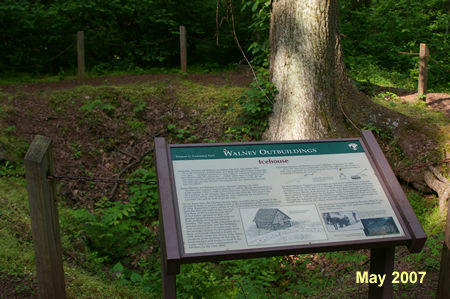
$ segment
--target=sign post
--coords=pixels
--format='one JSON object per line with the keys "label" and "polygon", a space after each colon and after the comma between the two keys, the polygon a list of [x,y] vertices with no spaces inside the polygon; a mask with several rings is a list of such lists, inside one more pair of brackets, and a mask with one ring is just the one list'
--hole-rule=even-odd
{"label": "sign post", "polygon": [[[164,297],[175,298],[175,275],[179,272],[180,264],[224,260],[368,248],[372,250],[370,272],[376,274],[386,274],[391,277],[393,267],[395,246],[407,245],[412,253],[422,250],[426,236],[394,175],[370,131],[364,131],[361,138],[354,138],[330,140],[180,145],[168,145],[163,138],[155,138],[155,152],[159,191]],[[368,293],[370,298],[390,298],[392,294],[391,279],[381,286],[371,286]]]}

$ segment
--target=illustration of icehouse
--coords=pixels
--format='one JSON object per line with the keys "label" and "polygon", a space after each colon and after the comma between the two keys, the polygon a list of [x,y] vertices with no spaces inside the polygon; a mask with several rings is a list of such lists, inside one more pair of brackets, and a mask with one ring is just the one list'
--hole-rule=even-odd
{"label": "illustration of icehouse", "polygon": [[291,218],[277,208],[260,208],[257,212],[253,220],[256,224],[257,228],[263,229],[276,230],[282,229],[284,228],[291,227]]}

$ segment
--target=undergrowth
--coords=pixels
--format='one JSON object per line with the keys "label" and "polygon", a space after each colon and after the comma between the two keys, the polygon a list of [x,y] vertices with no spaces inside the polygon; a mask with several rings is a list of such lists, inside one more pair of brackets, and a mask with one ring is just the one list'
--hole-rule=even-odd
{"label": "undergrowth", "polygon": [[437,146],[434,150],[424,154],[422,158],[423,161],[414,161],[416,162],[439,161],[445,157],[445,152],[450,151],[450,145],[447,140],[450,140],[450,123],[447,116],[442,112],[434,111],[428,108],[426,103],[419,98],[412,103],[403,102],[395,93],[387,92],[389,93],[381,93],[372,98],[374,102],[387,108],[405,115],[414,120],[414,123],[407,124],[406,126],[413,131],[420,128],[429,137],[436,142]]}
{"label": "undergrowth", "polygon": [[[21,178],[0,179],[0,280],[2,280],[2,273],[7,276],[8,281],[15,281],[14,285],[17,295],[27,297],[35,292],[35,284],[31,283],[35,278],[34,252],[32,243],[31,228],[25,180]],[[141,290],[113,283],[103,275],[86,268],[86,262],[76,261],[72,258],[69,250],[73,250],[78,246],[68,241],[66,231],[61,229],[64,260],[64,269],[66,277],[66,293],[71,298],[83,298],[152,297],[152,292],[145,293]],[[67,208],[60,205],[59,210],[61,222],[64,222]],[[80,256],[86,252],[79,252]]]}
{"label": "undergrowth", "polygon": [[[160,249],[158,227],[158,196],[155,184],[134,184],[128,186],[126,196],[116,200],[101,198],[92,206],[73,206],[67,198],[58,199],[61,227],[61,236],[68,296],[72,298],[160,298],[161,291]],[[177,143],[227,141],[259,140],[266,127],[276,91],[263,73],[259,79],[259,87],[254,83],[249,90],[228,86],[220,87],[199,85],[183,79],[177,80],[177,90],[169,94],[166,82],[159,84],[113,87],[98,87],[82,86],[72,90],[48,93],[48,104],[54,113],[67,114],[76,102],[76,110],[90,125],[99,151],[113,151],[115,143],[111,136],[103,136],[102,120],[108,118],[120,120],[120,125],[134,133],[147,133],[145,113],[149,110],[146,99],[156,97],[165,102],[170,95],[176,98],[168,108],[176,117],[158,119],[170,140]],[[368,286],[355,284],[355,272],[368,270],[368,251],[360,250],[314,254],[182,265],[177,281],[179,298],[278,298],[326,297],[331,294],[337,297],[365,297]],[[32,290],[35,277],[33,251],[25,182],[23,178],[0,178],[0,281],[5,273],[18,279],[16,286],[24,294]],[[398,263],[408,263],[415,270],[438,271],[442,241],[443,218],[439,215],[437,198],[411,191],[408,198],[429,238],[422,253],[398,257]],[[0,132],[0,140],[17,158],[15,163],[0,163],[0,171],[23,172],[22,159],[28,144],[19,138],[14,127]],[[395,106],[379,99],[391,109],[400,109],[445,130],[449,125],[439,114],[429,113],[425,107],[407,107],[397,101],[393,95],[388,95],[394,99]],[[141,167],[127,175],[128,179],[155,180],[152,156],[147,156]],[[91,153],[74,138],[70,146],[70,157],[79,160]],[[370,129],[388,142],[394,142],[396,137],[369,124],[365,129]],[[205,124],[216,123],[220,129],[213,133],[203,134]],[[401,155],[392,144],[392,155]],[[3,102],[6,111],[13,111]],[[9,127],[0,122],[2,130]],[[0,111],[1,119],[6,116]],[[126,115],[118,111],[127,111]],[[128,107],[120,107],[125,103]]]}
{"label": "undergrowth", "polygon": [[[349,76],[354,80],[358,82],[362,82],[373,85],[387,86],[406,89],[413,90],[417,88],[417,80],[413,78],[408,74],[400,73],[392,70],[388,70],[376,65],[372,64],[368,61],[358,61],[358,63],[354,63],[353,67],[348,69]],[[351,60],[351,57],[348,59]]]}
{"label": "undergrowth", "polygon": [[237,124],[228,128],[225,132],[225,140],[228,141],[260,140],[263,134],[266,130],[268,126],[268,118],[271,112],[277,91],[275,86],[269,81],[269,75],[267,70],[260,68],[258,72],[257,78],[254,79],[245,93],[245,95],[239,98],[239,102],[241,111],[237,120]]}

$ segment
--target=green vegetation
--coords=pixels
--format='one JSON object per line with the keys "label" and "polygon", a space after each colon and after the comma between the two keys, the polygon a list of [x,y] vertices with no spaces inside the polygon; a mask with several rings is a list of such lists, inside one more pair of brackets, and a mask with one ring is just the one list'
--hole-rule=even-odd
{"label": "green vegetation", "polygon": [[239,102],[241,110],[237,125],[228,128],[225,132],[227,141],[257,140],[261,139],[262,135],[268,126],[268,117],[272,111],[272,108],[276,93],[276,88],[268,79],[268,74],[266,70],[260,69],[258,73],[258,77],[250,84],[250,88],[246,92],[244,96],[240,97]]}
{"label": "green vegetation", "polygon": [[[75,31],[85,30],[88,78],[104,75],[147,74],[170,74],[167,78],[139,84],[111,85],[106,78],[103,86],[82,85],[64,90],[39,90],[28,93],[26,87],[20,92],[10,93],[0,89],[0,153],[8,153],[8,161],[0,160],[0,174],[23,174],[23,157],[36,127],[53,137],[59,172],[67,174],[112,177],[119,174],[131,182],[113,189],[113,185],[94,182],[58,182],[58,205],[67,293],[70,298],[161,298],[160,248],[158,226],[158,200],[151,140],[153,136],[164,136],[171,143],[225,142],[259,140],[266,127],[276,90],[269,82],[267,73],[269,45],[268,41],[270,0],[233,1],[237,35],[258,70],[258,81],[247,88],[233,86],[231,80],[223,86],[195,83],[178,70],[178,26],[183,23],[188,29],[189,73],[214,73],[237,70],[232,64],[242,59],[229,31],[231,9],[221,0],[218,11],[219,31],[216,33],[216,1],[178,1],[172,0],[124,1],[7,1],[0,2],[0,20],[6,29],[1,33],[0,62],[0,84],[61,81],[75,78]],[[445,2],[440,0],[423,1],[401,0],[359,1],[341,0],[340,5],[341,30],[347,69],[358,88],[368,93],[375,91],[373,84],[413,90],[416,86],[418,58],[396,52],[417,52],[421,41],[429,44],[431,55],[429,85],[433,91],[448,91],[448,16]],[[335,297],[366,297],[366,286],[355,284],[355,271],[369,270],[368,250],[350,251],[183,265],[177,280],[179,298],[275,298],[328,297],[331,289]],[[0,285],[7,285],[20,297],[30,297],[35,291],[36,277],[25,179],[0,177]],[[407,189],[407,196],[429,238],[422,253],[408,255],[403,247],[397,250],[395,270],[426,271],[431,275],[438,271],[445,219],[440,215],[437,197]],[[438,144],[432,157],[441,157],[450,139],[450,126],[446,115],[432,111],[419,99],[413,103],[405,102],[393,91],[374,95],[376,103],[415,119]],[[417,161],[408,161],[398,147],[398,138],[391,133],[368,123],[365,128],[375,133],[392,165],[409,166]],[[394,288],[407,295],[415,286],[403,285]],[[427,290],[435,288],[435,281],[427,280]],[[215,45],[215,35],[219,34],[219,46]]]}
{"label": "green vegetation", "polygon": [[[33,283],[35,270],[30,221],[25,183],[23,179],[10,178],[12,179],[0,180],[0,279],[7,276],[9,280],[16,279],[15,286],[18,295],[27,294],[33,290]],[[64,266],[67,284],[66,289],[69,296],[73,298],[102,298],[125,297],[150,297],[151,293],[145,293],[141,290],[133,289],[129,287],[117,284],[112,284],[105,279],[103,275],[96,274],[84,267],[70,261],[68,254],[73,250],[74,243],[67,243],[67,236],[63,225],[62,236],[64,253],[67,257]],[[60,206],[59,211],[62,220],[64,220],[67,208]]]}
{"label": "green vegetation", "polygon": [[433,111],[429,109],[424,101],[419,98],[416,99],[411,103],[401,100],[396,94],[388,92],[379,94],[373,98],[373,101],[392,110],[413,118],[416,123],[410,125],[413,130],[418,126],[427,128],[426,133],[431,139],[435,141],[438,145],[433,152],[428,153],[422,157],[427,159],[425,160],[436,161],[442,160],[445,156],[445,151],[450,150],[448,142],[450,139],[450,124],[446,115],[442,112]]}
{"label": "green vegetation", "polygon": [[[144,133],[142,140],[146,140],[145,134],[161,131],[172,142],[211,142],[223,140],[255,140],[263,131],[267,115],[270,110],[274,89],[261,77],[258,86],[254,84],[248,89],[226,86],[203,85],[183,79],[143,84],[116,86],[82,86],[69,90],[46,92],[40,95],[42,101],[54,114],[75,111],[78,115],[72,120],[80,132],[76,133],[68,127],[64,133],[70,141],[67,148],[57,145],[62,150],[66,151],[73,161],[84,161],[81,171],[87,175],[94,175],[97,165],[87,163],[86,156],[91,160],[116,152],[117,148],[129,142],[129,137]],[[61,198],[58,203],[60,217],[63,253],[68,295],[77,298],[104,298],[108,297],[159,298],[161,290],[158,231],[158,198],[151,152],[143,159],[141,164],[125,176],[130,180],[137,179],[148,183],[133,183],[122,189],[114,201],[106,197],[108,188],[98,182],[75,186],[84,196],[74,198],[66,190],[66,182],[59,185]],[[250,298],[273,297],[296,298],[304,296],[324,297],[331,288],[340,296],[358,295],[365,296],[365,286],[354,284],[354,272],[368,270],[368,251],[357,251],[328,253],[184,265],[177,279],[179,298]],[[30,223],[24,178],[1,178],[0,183],[0,279],[14,280],[17,294],[28,294],[34,290],[34,265]],[[438,271],[444,219],[439,213],[437,198],[410,191],[408,197],[425,230],[430,237],[423,252],[412,255],[401,253],[406,249],[399,249],[396,269],[407,263],[416,270]],[[420,104],[401,103],[400,98],[393,93],[382,93],[373,100],[388,107],[443,128],[449,124],[441,114],[432,112]],[[27,144],[20,139],[21,124],[11,125],[7,114],[3,114],[1,124],[5,129],[0,140],[21,146],[9,146],[7,150],[25,152]],[[0,173],[23,172],[22,162],[19,157],[15,163],[2,163]],[[392,134],[369,125],[365,129],[371,129],[379,136],[381,141],[390,144],[394,140]],[[11,96],[4,94],[2,104],[9,112],[19,108],[12,105]],[[151,125],[155,115],[162,125],[158,128]],[[27,101],[27,95],[20,95],[20,101]],[[399,291],[414,287],[406,285],[400,287]],[[119,131],[107,127],[114,123]],[[114,132],[122,132],[124,141]],[[111,165],[116,173],[120,169]]]}
{"label": "green vegetation", "polygon": [[[188,43],[190,63],[202,64],[205,70],[207,65],[214,66],[226,65],[239,60],[240,53],[234,45],[233,38],[225,19],[229,12],[226,3],[220,4],[217,16],[223,25],[216,27],[216,1],[190,1],[162,0],[140,1],[105,1],[99,0],[87,2],[78,0],[62,1],[24,1],[20,3],[10,0],[0,2],[0,19],[3,26],[2,37],[3,42],[0,51],[0,66],[3,71],[7,70],[9,75],[20,74],[24,72],[38,74],[53,74],[56,80],[69,78],[75,74],[76,60],[75,36],[78,30],[83,30],[85,38],[86,64],[91,72],[100,75],[113,71],[143,73],[148,69],[172,67],[178,65],[179,51],[179,25],[185,25],[189,36]],[[235,20],[238,33],[244,40],[248,39],[248,13],[235,14]],[[236,13],[240,11],[241,1],[234,1]],[[215,45],[215,34],[219,35],[220,46]]]}
{"label": "green vegetation", "polygon": [[[449,17],[446,6],[445,1],[437,0],[422,2],[408,0],[386,1],[347,1],[340,1],[341,8],[340,12],[343,47],[345,60],[350,73],[355,79],[368,81],[376,84],[399,87],[401,83],[410,83],[401,85],[404,88],[415,89],[418,76],[418,56],[404,55],[397,53],[402,52],[418,53],[420,43],[426,43],[430,50],[430,55],[433,60],[429,62],[429,85],[430,89],[448,88],[449,77],[448,73],[449,67],[449,58],[447,54],[449,50],[448,35]],[[374,73],[374,78],[364,75],[369,71]],[[381,75],[385,72],[389,72],[393,75]]]}
{"label": "green vegetation", "polygon": [[[242,59],[231,31],[231,10],[225,1],[219,1],[218,11],[216,1],[189,1],[181,3],[174,0],[128,1],[126,5],[119,1],[92,1],[88,3],[79,0],[61,1],[23,1],[19,4],[11,0],[0,2],[0,19],[5,29],[2,35],[3,45],[0,50],[0,84],[35,81],[43,82],[75,79],[76,58],[75,35],[77,30],[85,30],[86,65],[89,77],[103,75],[162,73],[178,73],[178,25],[185,25],[188,33],[189,72],[210,72],[224,69]],[[404,0],[360,1],[340,0],[340,18],[344,56],[348,71],[355,80],[369,83],[413,89],[416,85],[418,74],[418,56],[402,55],[397,52],[418,53],[420,43],[426,43],[430,49],[429,78],[429,90],[448,88],[449,76],[449,50],[448,35],[449,17],[445,0],[418,1]],[[240,43],[247,52],[255,65],[268,67],[270,9],[271,1],[267,0],[232,1],[235,26]]]}

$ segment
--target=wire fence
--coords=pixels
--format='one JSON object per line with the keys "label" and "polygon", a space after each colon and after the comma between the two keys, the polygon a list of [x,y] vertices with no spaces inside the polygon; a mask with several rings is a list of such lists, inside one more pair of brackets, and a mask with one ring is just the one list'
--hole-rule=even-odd
{"label": "wire fence", "polygon": [[75,48],[76,44],[77,43],[71,43],[63,50],[57,54],[46,60],[42,62],[34,64],[29,65],[17,66],[3,66],[2,68],[13,70],[23,70],[36,68],[50,63],[54,61],[58,58],[64,54],[72,48]]}
{"label": "wire fence", "polygon": [[[110,178],[86,176],[81,176],[59,175],[49,175],[46,177],[50,180],[68,181],[85,182],[105,183],[110,184],[156,184],[156,180],[152,180],[130,179]],[[17,178],[25,178],[27,174],[23,173],[0,173],[0,179]]]}
{"label": "wire fence", "polygon": [[[153,46],[169,42],[175,40],[179,38],[179,34],[166,38],[150,41],[145,41],[145,42],[133,40],[123,41],[106,40],[95,38],[86,38],[86,43],[91,44],[96,44],[119,47],[144,47]],[[12,70],[23,70],[32,69],[36,68],[41,67],[54,61],[63,55],[70,50],[76,49],[77,43],[76,39],[65,48],[61,51],[55,55],[41,62],[33,64],[26,65],[12,66],[2,66],[2,68]],[[211,40],[190,35],[186,35],[187,38],[205,44],[209,45],[213,45],[219,47],[237,48],[236,44],[217,44],[215,37],[212,37]]]}
{"label": "wire fence", "polygon": [[[90,182],[112,184],[125,184],[129,185],[134,184],[144,184],[155,185],[157,180],[126,179],[114,178],[109,178],[90,176],[81,176],[59,175],[48,175],[47,178],[51,180],[65,181],[86,182]],[[430,162],[418,163],[408,166],[397,168],[394,170],[401,171],[412,170],[417,169],[445,164],[450,162],[450,158],[448,158],[443,160],[434,162]],[[25,173],[9,173],[1,170],[0,175],[0,179],[17,178],[25,178]]]}
{"label": "wire fence", "polygon": [[[217,37],[212,37],[211,40],[202,38],[192,35],[187,35],[186,30],[182,31],[180,25],[180,32],[172,36],[152,41],[138,41],[134,40],[122,41],[106,40],[95,38],[85,38],[83,32],[81,41],[77,33],[77,40],[71,43],[61,51],[55,55],[41,62],[28,65],[16,66],[3,66],[4,69],[15,70],[27,70],[38,69],[55,61],[70,50],[76,49],[76,53],[78,69],[78,79],[82,81],[85,77],[85,51],[84,46],[85,42],[89,45],[93,44],[98,45],[100,44],[118,48],[123,47],[133,48],[146,47],[151,47],[172,41],[180,37],[180,58],[181,68],[183,72],[187,72],[186,41],[189,40],[201,43],[210,46],[226,48],[240,48],[239,43],[229,45],[225,44],[219,44]],[[422,60],[419,64],[419,80],[418,93],[426,94],[427,67],[425,62],[424,70],[420,69],[423,65]],[[435,64],[440,69],[446,72],[450,72],[449,68],[430,56],[427,51],[427,60]],[[353,39],[346,35],[341,33],[342,37],[351,41],[355,44],[360,45],[363,50],[370,46],[360,41]],[[420,53],[402,52],[397,52],[397,54],[412,55],[420,55]],[[87,47],[92,48],[92,46]]]}
{"label": "wire fence", "polygon": [[74,176],[62,175],[49,175],[47,179],[51,179],[65,181],[89,182],[105,183],[112,184],[156,184],[156,180],[151,180],[129,179],[112,178],[90,177]]}

